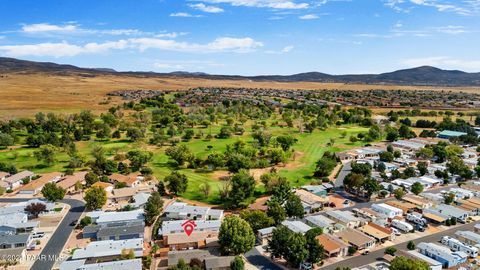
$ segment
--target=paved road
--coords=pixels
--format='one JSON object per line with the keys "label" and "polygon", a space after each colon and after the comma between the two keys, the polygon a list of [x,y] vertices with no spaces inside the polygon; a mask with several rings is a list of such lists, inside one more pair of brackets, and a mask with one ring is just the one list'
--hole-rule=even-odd
{"label": "paved road", "polygon": [[351,163],[353,162],[348,162],[344,164],[343,165],[343,166],[338,174],[337,178],[335,180],[335,184],[334,182],[335,187],[340,188],[338,187],[343,187],[343,181],[348,174],[350,173],[351,169]]}
{"label": "paved road", "polygon": [[[351,268],[358,267],[375,262],[379,258],[383,257],[385,248],[381,248],[383,249],[376,250],[365,256],[346,257],[342,261],[320,268],[323,270],[333,270],[337,267],[350,266]],[[473,231],[474,225],[480,223],[477,221],[456,227],[434,234],[429,235],[419,238],[412,240],[417,244],[421,242],[439,242],[443,236],[454,236],[454,233],[458,230],[469,230]],[[408,250],[406,246],[407,246],[408,241],[400,244],[392,245],[398,250]]]}
{"label": "paved road", "polygon": [[[31,269],[38,270],[51,270],[55,263],[55,260],[58,260],[61,252],[70,235],[74,228],[74,227],[69,225],[73,220],[78,220],[85,209],[85,205],[82,201],[71,199],[65,199],[61,201],[71,206],[70,210],[60,224],[46,245],[41,252],[39,256],[33,265]],[[20,202],[29,200],[30,199],[18,198],[0,198],[0,202]]]}
{"label": "paved road", "polygon": [[254,247],[253,249],[252,249],[244,255],[248,261],[259,269],[264,270],[282,270],[284,269],[274,263],[264,256]]}

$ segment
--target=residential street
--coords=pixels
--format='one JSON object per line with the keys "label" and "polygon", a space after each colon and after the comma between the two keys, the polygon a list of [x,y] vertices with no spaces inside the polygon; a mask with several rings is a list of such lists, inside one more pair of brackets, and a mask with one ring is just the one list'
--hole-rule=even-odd
{"label": "residential street", "polygon": [[258,251],[256,247],[255,247],[245,254],[246,259],[253,265],[262,270],[282,270],[284,269],[274,263],[264,256]]}
{"label": "residential street", "polygon": [[[66,203],[71,206],[70,210],[60,224],[46,245],[33,265],[31,269],[40,270],[51,270],[54,265],[56,260],[59,260],[59,256],[72,231],[73,231],[74,227],[69,225],[73,220],[78,220],[85,209],[85,205],[82,201],[71,199],[65,199],[60,202]],[[0,202],[8,203],[12,203],[26,201],[30,199],[24,198],[0,198]]]}

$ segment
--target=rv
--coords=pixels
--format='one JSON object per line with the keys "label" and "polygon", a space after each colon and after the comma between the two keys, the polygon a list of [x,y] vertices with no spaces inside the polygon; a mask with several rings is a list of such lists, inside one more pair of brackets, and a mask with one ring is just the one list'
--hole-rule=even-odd
{"label": "rv", "polygon": [[406,216],[406,220],[412,223],[422,226],[426,226],[427,224],[427,220],[424,218],[423,218],[421,214],[413,212],[414,213],[408,213]]}
{"label": "rv", "polygon": [[400,230],[406,233],[409,232],[410,232],[415,228],[412,225],[406,222],[398,220],[394,220],[391,222],[391,226]]}
{"label": "rv", "polygon": [[465,252],[468,256],[472,258],[476,258],[478,255],[478,248],[470,245],[468,245],[454,238],[448,236],[444,236],[441,240],[441,243],[449,247],[451,250],[456,251],[460,251]]}

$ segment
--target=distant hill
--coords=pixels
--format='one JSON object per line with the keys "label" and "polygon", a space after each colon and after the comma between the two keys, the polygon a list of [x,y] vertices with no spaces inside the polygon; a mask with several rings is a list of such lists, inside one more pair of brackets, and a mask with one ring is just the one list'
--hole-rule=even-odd
{"label": "distant hill", "polygon": [[38,62],[22,60],[11,58],[4,58],[0,57],[0,73],[47,73],[64,75],[75,74],[80,74],[92,76],[104,74],[110,74],[149,77],[165,77],[200,78],[222,80],[242,80],[265,81],[290,82],[312,82],[335,83],[362,84],[414,85],[429,86],[480,86],[480,73],[469,73],[457,70],[444,70],[429,66],[423,66],[415,68],[400,70],[387,73],[373,74],[330,75],[325,73],[315,72],[302,73],[291,75],[273,75],[251,76],[217,75],[213,75],[200,72],[191,72],[179,71],[168,73],[142,72],[118,72],[112,69],[106,68],[82,68],[71,65],[64,65],[47,62]]}

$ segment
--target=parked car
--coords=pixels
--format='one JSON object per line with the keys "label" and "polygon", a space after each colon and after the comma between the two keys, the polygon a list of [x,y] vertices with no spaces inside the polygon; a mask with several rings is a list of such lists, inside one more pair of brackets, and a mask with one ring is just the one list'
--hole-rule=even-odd
{"label": "parked car", "polygon": [[72,226],[76,226],[78,222],[78,220],[74,220],[68,225]]}
{"label": "parked car", "polygon": [[45,235],[45,233],[43,232],[36,232],[32,234],[32,238],[35,239],[39,239],[44,237]]}

